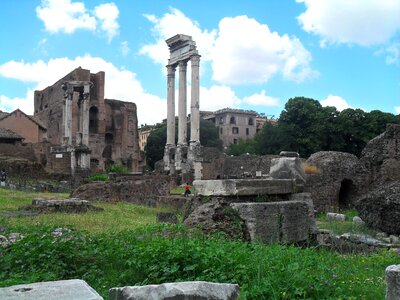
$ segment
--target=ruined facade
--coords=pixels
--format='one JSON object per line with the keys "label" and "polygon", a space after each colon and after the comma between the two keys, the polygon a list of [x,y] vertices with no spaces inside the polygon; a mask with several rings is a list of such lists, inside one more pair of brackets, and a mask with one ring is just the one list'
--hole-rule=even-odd
{"label": "ruined facade", "polygon": [[80,171],[102,171],[108,166],[114,163],[126,165],[130,171],[138,171],[139,148],[138,144],[137,117],[136,105],[134,103],[108,99],[104,99],[105,73],[101,72],[93,74],[86,70],[79,67],[54,84],[41,91],[35,91],[34,100],[34,117],[40,120],[47,128],[47,140],[51,148],[46,167],[51,171],[59,173],[74,173]]}

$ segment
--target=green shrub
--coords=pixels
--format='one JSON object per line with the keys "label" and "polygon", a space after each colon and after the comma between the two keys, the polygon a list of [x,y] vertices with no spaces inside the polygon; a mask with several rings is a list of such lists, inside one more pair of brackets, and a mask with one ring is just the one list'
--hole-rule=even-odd
{"label": "green shrub", "polygon": [[108,175],[104,173],[98,173],[93,175],[92,175],[87,178],[91,181],[108,181],[109,179]]}
{"label": "green shrub", "polygon": [[114,164],[112,165],[107,168],[107,172],[112,173],[120,173],[118,174],[124,173],[128,173],[129,171],[127,167],[120,164]]}

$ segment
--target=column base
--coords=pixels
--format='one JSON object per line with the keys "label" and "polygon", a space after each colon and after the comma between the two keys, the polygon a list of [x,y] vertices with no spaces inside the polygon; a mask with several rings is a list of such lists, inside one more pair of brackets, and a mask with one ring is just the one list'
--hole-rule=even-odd
{"label": "column base", "polygon": [[164,171],[167,172],[172,175],[173,174],[175,173],[175,161],[176,147],[175,145],[167,144],[164,149],[164,158],[163,156],[164,164]]}

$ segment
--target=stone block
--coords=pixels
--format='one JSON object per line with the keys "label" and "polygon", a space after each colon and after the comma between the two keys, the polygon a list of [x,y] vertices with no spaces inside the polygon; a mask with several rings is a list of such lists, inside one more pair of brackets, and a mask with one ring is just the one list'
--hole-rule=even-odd
{"label": "stone block", "polygon": [[353,222],[353,224],[360,226],[366,225],[365,224],[365,222],[358,216],[354,216],[352,220]]}
{"label": "stone block", "polygon": [[197,194],[203,196],[247,196],[270,195],[275,195],[290,194],[295,192],[296,188],[294,180],[288,179],[277,179],[268,178],[264,179],[236,179],[214,180],[194,180],[193,185]]}
{"label": "stone block", "polygon": [[162,299],[166,300],[179,299],[185,300],[186,299],[202,299],[225,300],[231,300],[238,299],[239,295],[239,287],[235,284],[215,283],[199,281],[192,282],[187,282],[167,283],[159,285],[135,286],[130,286],[113,288],[109,290],[109,300],[155,300]]}
{"label": "stone block", "polygon": [[50,299],[65,300],[104,300],[101,296],[83,280],[75,279],[70,280],[66,280],[34,283],[17,285],[3,288],[0,288],[0,299],[5,300],[46,300]]}
{"label": "stone block", "polygon": [[297,184],[305,184],[306,178],[303,165],[301,159],[297,157],[282,157],[276,158],[271,160],[271,166],[269,175],[275,179],[295,179]]}
{"label": "stone block", "polygon": [[334,213],[327,213],[326,216],[327,220],[330,221],[344,221],[346,220],[346,216],[344,214]]}
{"label": "stone block", "polygon": [[239,215],[245,222],[251,241],[261,241],[266,244],[275,243],[293,243],[307,241],[312,230],[312,221],[309,212],[309,205],[303,201],[284,201],[282,202],[254,203],[232,203],[231,206],[238,211]]}
{"label": "stone block", "polygon": [[396,300],[400,299],[400,265],[391,265],[386,268],[385,273],[386,283],[387,287],[386,292],[386,300]]}

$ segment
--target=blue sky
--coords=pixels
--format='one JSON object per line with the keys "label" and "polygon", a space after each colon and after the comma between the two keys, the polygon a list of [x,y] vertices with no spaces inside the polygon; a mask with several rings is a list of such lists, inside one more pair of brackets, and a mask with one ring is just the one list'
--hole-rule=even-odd
{"label": "blue sky", "polygon": [[271,116],[278,117],[288,99],[297,96],[311,97],[326,105],[336,106],[340,110],[349,107],[400,114],[400,0],[240,0],[230,1],[150,0],[91,1],[59,0],[0,0],[0,110],[9,111],[19,108],[29,114],[33,114],[33,91],[51,85],[77,67],[106,72],[105,98],[136,102],[138,109],[139,124],[154,124],[166,117],[166,66],[169,53],[164,40],[178,33],[191,35],[196,42],[201,57],[200,94],[200,110],[214,110],[226,107],[249,109]]}

